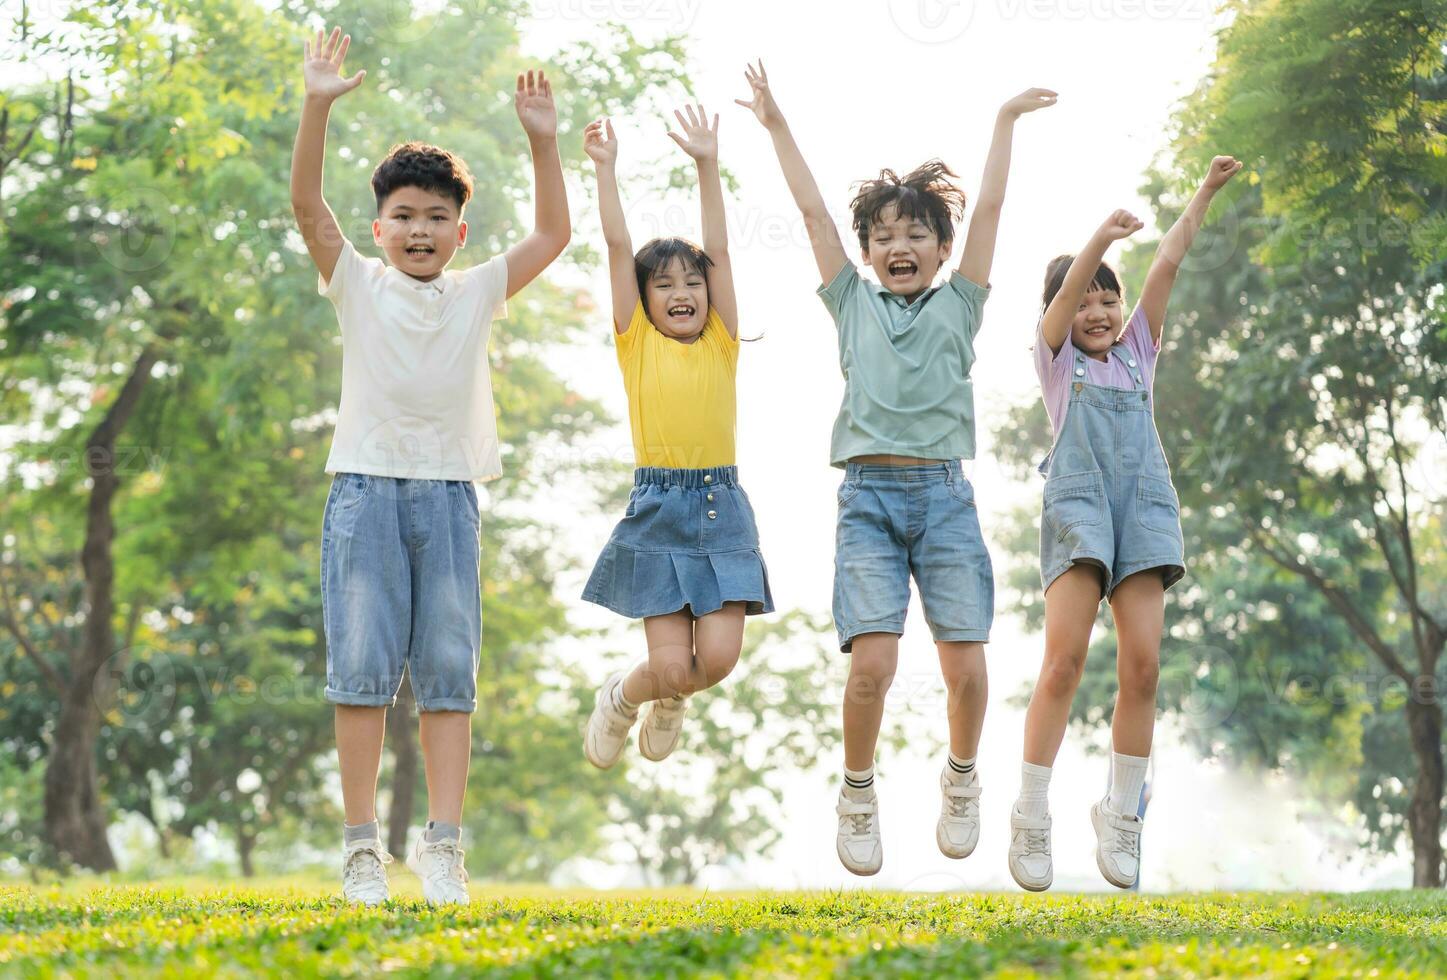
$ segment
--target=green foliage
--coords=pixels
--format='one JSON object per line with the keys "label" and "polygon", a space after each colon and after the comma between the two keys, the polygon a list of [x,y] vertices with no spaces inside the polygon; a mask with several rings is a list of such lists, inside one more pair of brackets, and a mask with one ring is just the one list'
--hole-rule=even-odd
{"label": "green foliage", "polygon": [[[1219,197],[1174,290],[1155,386],[1157,422],[1181,498],[1189,576],[1170,598],[1159,695],[1199,749],[1250,765],[1286,769],[1304,779],[1331,811],[1354,803],[1366,842],[1388,853],[1399,844],[1416,764],[1404,728],[1405,683],[1392,676],[1377,647],[1442,685],[1447,678],[1421,622],[1447,619],[1441,546],[1444,497],[1437,478],[1412,475],[1427,449],[1447,436],[1447,311],[1441,286],[1447,267],[1442,233],[1447,217],[1446,5],[1439,2],[1272,0],[1232,5],[1234,19],[1221,35],[1215,70],[1181,108],[1172,145],[1143,187],[1162,230],[1170,226],[1212,154],[1229,152],[1246,162],[1246,172]],[[1088,727],[1109,723],[1115,688],[1114,636],[1108,632],[1094,643],[1072,717]],[[1021,513],[1007,539],[1011,551],[1031,562],[1012,579],[1032,627],[1043,620],[1033,538],[1039,509]],[[1034,404],[1010,419],[1038,436],[1026,447],[1001,439],[1007,460],[1021,472],[1049,445],[1041,410]],[[1141,283],[1157,242],[1139,242],[1126,254],[1126,282]]]}
{"label": "green foliage", "polygon": [[386,908],[353,909],[315,886],[294,882],[263,889],[216,889],[208,885],[155,888],[9,888],[0,893],[0,912],[9,926],[0,938],[0,958],[22,975],[114,976],[281,973],[326,976],[384,971],[399,976],[459,975],[480,971],[499,976],[1013,976],[1038,974],[1284,977],[1359,975],[1425,977],[1447,972],[1447,900],[1440,894],[1136,896],[921,895],[892,893],[648,894],[488,893],[466,908],[439,912],[424,905],[410,886]]}

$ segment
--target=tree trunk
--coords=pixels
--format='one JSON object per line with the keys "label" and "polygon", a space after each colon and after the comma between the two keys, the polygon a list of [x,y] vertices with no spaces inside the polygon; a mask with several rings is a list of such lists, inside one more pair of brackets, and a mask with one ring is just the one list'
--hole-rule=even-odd
{"label": "tree trunk", "polygon": [[103,706],[109,705],[117,682],[117,663],[106,672],[107,661],[124,653],[115,649],[112,542],[115,534],[111,506],[120,483],[114,467],[116,440],[134,410],[159,354],[152,344],[141,351],[119,395],[86,443],[85,464],[92,481],[88,504],[85,536],[80,557],[85,580],[81,642],[74,652],[45,774],[44,804],[47,839],[61,857],[96,871],[112,871],[117,867],[106,837],[107,815],[100,799],[96,767],[96,749]]}
{"label": "tree trunk", "polygon": [[409,672],[406,682],[401,685],[395,706],[388,712],[387,737],[392,746],[395,762],[392,781],[392,796],[388,819],[387,844],[390,854],[406,854],[407,836],[415,805],[415,791],[418,773],[418,748],[413,709],[414,700]]}
{"label": "tree trunk", "polygon": [[1443,884],[1442,803],[1444,790],[1443,719],[1441,708],[1433,697],[1414,692],[1407,702],[1406,711],[1411,743],[1418,765],[1412,797],[1407,810],[1407,820],[1413,851],[1413,888],[1440,888]]}
{"label": "tree trunk", "polygon": [[242,829],[238,829],[237,842],[239,859],[243,876],[251,879],[255,874],[253,859],[253,854],[257,838],[254,834],[249,833]]}

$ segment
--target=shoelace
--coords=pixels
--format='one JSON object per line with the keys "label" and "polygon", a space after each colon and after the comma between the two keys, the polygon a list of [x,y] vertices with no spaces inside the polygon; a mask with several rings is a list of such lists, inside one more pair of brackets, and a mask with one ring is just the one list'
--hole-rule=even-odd
{"label": "shoelace", "polygon": [[[392,862],[392,855],[370,848],[360,848],[349,855],[344,870],[344,882],[348,885],[357,885],[368,879],[375,880],[385,877],[384,865]],[[367,861],[362,855],[368,855],[373,860]]]}
{"label": "shoelace", "polygon": [[441,841],[424,843],[424,850],[440,856],[444,860],[434,861],[427,877],[434,879],[451,878],[460,882],[466,882],[468,878],[463,861],[466,852],[450,840],[445,839]]}
{"label": "shoelace", "polygon": [[1115,827],[1110,838],[1111,845],[1108,849],[1116,851],[1122,851],[1134,858],[1139,858],[1140,833],[1136,831]]}
{"label": "shoelace", "polygon": [[864,836],[870,833],[870,820],[873,815],[873,808],[865,803],[850,803],[844,805],[840,810],[840,815],[846,817],[851,823],[850,835],[855,836]]}
{"label": "shoelace", "polygon": [[687,703],[685,699],[677,699],[671,698],[656,701],[650,715],[650,727],[668,730],[681,727],[681,720]]}
{"label": "shoelace", "polygon": [[1018,832],[1025,835],[1025,853],[1046,853],[1049,849],[1049,844],[1047,831],[1040,829],[1024,829]]}
{"label": "shoelace", "polygon": [[[952,792],[947,788],[945,795],[949,812],[951,817],[961,818],[978,815],[978,794],[967,795],[960,792]],[[952,789],[964,789],[964,787],[952,787]]]}

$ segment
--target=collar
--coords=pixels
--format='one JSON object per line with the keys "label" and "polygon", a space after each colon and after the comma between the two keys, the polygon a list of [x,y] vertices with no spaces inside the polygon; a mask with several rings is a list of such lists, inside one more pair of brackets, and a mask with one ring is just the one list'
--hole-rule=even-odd
{"label": "collar", "polygon": [[868,280],[873,287],[877,294],[905,309],[918,304],[930,297],[939,287],[931,285],[912,301],[907,301],[901,296],[883,285],[872,280]]}

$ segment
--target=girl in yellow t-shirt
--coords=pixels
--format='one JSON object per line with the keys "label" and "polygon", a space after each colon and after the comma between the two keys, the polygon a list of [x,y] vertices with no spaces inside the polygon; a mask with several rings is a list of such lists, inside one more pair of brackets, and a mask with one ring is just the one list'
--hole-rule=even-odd
{"label": "girl in yellow t-shirt", "polygon": [[603,769],[617,762],[641,706],[647,704],[639,736],[640,753],[658,762],[676,746],[689,695],[717,684],[734,668],[740,655],[745,617],[774,610],[751,504],[737,480],[735,461],[735,375],[739,349],[737,313],[717,156],[717,115],[711,122],[701,105],[675,113],[683,133],[668,134],[696,162],[702,202],[703,248],[681,238],[653,239],[634,254],[614,172],[619,146],[610,121],[598,120],[586,127],[584,148],[597,167],[602,225],[608,253],[617,357],[627,395],[636,470],[627,511],[612,533],[590,576],[582,598],[644,622],[649,659],[609,677],[602,685],[584,738],[585,756]]}

